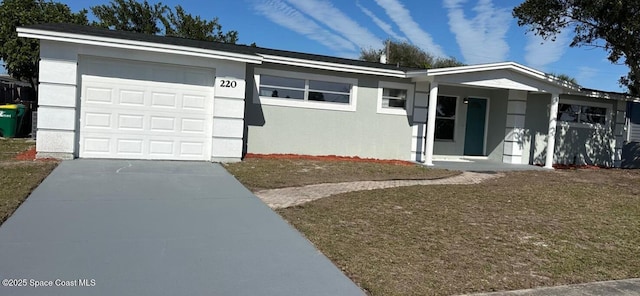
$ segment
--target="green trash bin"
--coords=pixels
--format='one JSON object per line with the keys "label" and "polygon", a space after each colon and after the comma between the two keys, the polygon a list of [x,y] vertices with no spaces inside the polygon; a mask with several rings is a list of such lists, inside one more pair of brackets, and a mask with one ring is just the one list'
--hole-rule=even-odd
{"label": "green trash bin", "polygon": [[7,138],[12,138],[16,136],[17,128],[21,119],[24,115],[26,109],[24,105],[20,104],[12,104],[8,105],[0,105],[0,136]]}

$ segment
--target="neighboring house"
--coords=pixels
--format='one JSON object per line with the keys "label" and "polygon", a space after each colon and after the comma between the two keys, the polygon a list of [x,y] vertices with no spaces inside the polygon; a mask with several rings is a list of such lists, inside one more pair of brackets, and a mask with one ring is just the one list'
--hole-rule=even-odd
{"label": "neighboring house", "polygon": [[634,102],[628,102],[627,109],[627,131],[625,143],[623,147],[622,158],[622,167],[627,168],[640,168],[640,103]]}
{"label": "neighboring house", "polygon": [[41,39],[39,110],[37,150],[39,157],[152,159],[238,161],[247,153],[284,153],[353,156],[372,158],[413,160],[432,165],[434,160],[474,157],[515,164],[542,164],[549,168],[555,163],[569,163],[620,166],[622,146],[626,136],[625,121],[627,102],[637,99],[620,94],[586,90],[533,69],[511,62],[427,70],[406,69],[390,65],[286,51],[114,31],[82,26],[55,24],[18,28],[19,36]]}
{"label": "neighboring house", "polygon": [[11,104],[22,101],[35,101],[35,97],[34,92],[29,83],[23,82],[18,80],[11,77],[7,74],[0,74],[0,104]]}

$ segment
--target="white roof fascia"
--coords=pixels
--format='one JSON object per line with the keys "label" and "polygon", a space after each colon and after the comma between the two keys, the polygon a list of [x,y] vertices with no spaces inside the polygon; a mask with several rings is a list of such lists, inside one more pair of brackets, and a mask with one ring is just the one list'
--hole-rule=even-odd
{"label": "white roof fascia", "polygon": [[501,63],[484,64],[476,65],[433,69],[425,70],[411,71],[407,73],[407,77],[418,77],[426,75],[431,76],[454,75],[486,71],[505,70],[512,70],[533,78],[547,82],[562,89],[577,91],[580,89],[579,86],[567,82],[548,75],[543,72],[512,62],[503,62]]}
{"label": "white roof fascia", "polygon": [[574,93],[569,93],[572,94],[579,95],[593,98],[624,101],[640,102],[640,98],[629,95],[614,93],[604,91],[582,90],[582,89]]}
{"label": "white roof fascia", "polygon": [[359,66],[327,62],[304,59],[300,59],[266,54],[259,54],[264,58],[262,62],[267,62],[281,64],[304,67],[343,72],[365,74],[384,76],[402,78],[407,78],[406,73],[401,70],[393,70],[376,68]]}
{"label": "white roof fascia", "polygon": [[459,74],[484,71],[499,70],[508,69],[513,70],[532,76],[536,77],[540,79],[547,80],[548,76],[544,73],[540,71],[519,64],[512,62],[501,62],[503,63],[482,64],[476,65],[455,67],[445,68],[431,69],[427,70],[428,75],[435,75],[433,76],[444,75]]}
{"label": "white roof fascia", "polygon": [[262,64],[262,57],[254,55],[234,53],[223,51],[205,49],[174,45],[141,41],[123,39],[70,33],[64,33],[52,31],[26,28],[17,28],[18,36],[21,37],[72,43],[119,48],[157,52],[219,59],[256,64]]}

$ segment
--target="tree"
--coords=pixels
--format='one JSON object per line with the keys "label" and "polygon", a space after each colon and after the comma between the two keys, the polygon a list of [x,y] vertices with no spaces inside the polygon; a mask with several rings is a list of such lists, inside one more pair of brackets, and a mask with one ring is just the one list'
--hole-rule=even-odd
{"label": "tree", "polygon": [[208,41],[213,41],[231,43],[237,42],[238,36],[237,31],[233,31],[223,32],[217,18],[210,20],[203,19],[199,16],[193,16],[189,14],[179,5],[173,10],[169,7],[159,2],[152,5],[145,0],[142,3],[135,0],[113,0],[108,4],[95,6],[91,7],[91,10],[98,20],[94,25],[115,30],[130,31],[149,34],[157,34]]}
{"label": "tree", "polygon": [[566,74],[547,73],[548,76],[574,84],[578,85],[578,83],[576,79]]}
{"label": "tree", "polygon": [[222,27],[219,23],[217,17],[210,21],[201,19],[200,16],[193,17],[191,14],[187,14],[181,6],[175,6],[175,12],[170,11],[164,23],[166,30],[166,35],[171,36],[201,40],[222,42],[235,44],[238,39],[238,35],[237,31],[230,31],[223,34]]}
{"label": "tree", "polygon": [[640,20],[637,16],[640,12],[640,0],[628,0],[624,1],[616,0],[527,0],[513,9],[513,14],[518,20],[518,25],[527,26],[529,30],[547,40],[553,40],[558,33],[569,30],[574,33],[570,47],[590,46],[604,49],[608,54],[608,59],[613,63],[625,63],[629,69],[628,74],[619,80],[620,84],[627,87],[630,94],[638,95],[640,90]]}
{"label": "tree", "polygon": [[405,41],[401,42],[389,40],[384,42],[384,49],[361,49],[360,59],[363,60],[373,62],[379,62],[382,54],[388,51],[387,63],[392,64],[396,64],[403,67],[428,69],[431,68],[437,68],[457,66],[465,65],[454,58],[439,58],[427,53],[418,47]]}
{"label": "tree", "polygon": [[145,0],[143,3],[132,0],[113,0],[108,4],[94,6],[90,8],[93,14],[99,20],[92,25],[122,31],[128,31],[149,34],[159,34],[161,30],[158,25],[164,20],[164,16],[169,7],[159,2],[152,5]]}
{"label": "tree", "polygon": [[8,74],[17,79],[29,82],[35,91],[37,89],[37,85],[39,54],[39,40],[27,38],[18,38],[16,28],[18,27],[42,23],[67,23],[88,24],[85,10],[75,13],[65,4],[41,0],[4,0],[0,5],[0,45],[0,57],[4,61]]}

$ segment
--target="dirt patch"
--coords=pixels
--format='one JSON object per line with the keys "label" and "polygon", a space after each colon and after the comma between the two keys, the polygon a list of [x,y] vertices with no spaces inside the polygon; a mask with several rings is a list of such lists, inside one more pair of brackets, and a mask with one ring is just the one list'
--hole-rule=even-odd
{"label": "dirt patch", "polygon": [[27,150],[16,155],[13,160],[20,161],[30,161],[51,162],[56,162],[59,160],[52,158],[36,158],[37,153],[36,150],[35,146]]}
{"label": "dirt patch", "polygon": [[317,156],[306,155],[292,154],[255,154],[249,153],[244,156],[249,159],[255,158],[260,159],[301,159],[306,160],[329,161],[342,161],[361,162],[365,162],[387,164],[403,165],[408,166],[412,166],[416,164],[408,161],[398,160],[385,160],[370,158],[361,158],[356,156],[352,157],[331,155]]}
{"label": "dirt patch", "polygon": [[297,158],[277,158],[271,155],[266,158],[246,158],[241,162],[225,164],[225,168],[231,173],[242,183],[253,191],[268,189],[303,186],[313,184],[364,181],[405,180],[418,180],[443,178],[457,175],[461,172],[428,168],[418,164],[400,165],[393,163],[383,163],[354,160],[344,160],[340,158],[335,158],[331,161],[327,160],[316,160]]}
{"label": "dirt patch", "polygon": [[35,160],[36,158],[36,148],[34,147],[31,148],[18,154],[14,159],[17,160]]}

